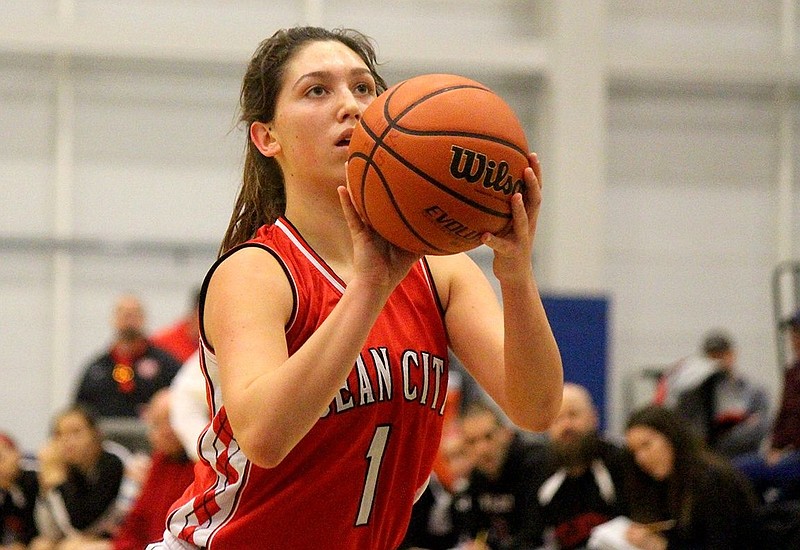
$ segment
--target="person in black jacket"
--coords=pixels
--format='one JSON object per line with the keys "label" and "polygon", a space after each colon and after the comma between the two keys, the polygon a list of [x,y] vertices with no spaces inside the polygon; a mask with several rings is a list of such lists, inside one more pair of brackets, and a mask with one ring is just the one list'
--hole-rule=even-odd
{"label": "person in black jacket", "polygon": [[724,331],[715,330],[707,335],[702,346],[703,356],[713,362],[714,370],[698,386],[679,394],[675,408],[698,432],[712,449],[729,458],[733,458],[758,451],[770,428],[771,420],[769,399],[765,388],[752,382],[737,371],[737,353],[733,339]]}
{"label": "person in black jacket", "polygon": [[696,433],[674,410],[652,405],[634,412],[629,418],[625,433],[627,445],[635,460],[637,467],[630,472],[628,491],[630,516],[634,523],[629,527],[626,537],[629,542],[645,550],[656,550],[701,548],[705,550],[744,550],[760,546],[750,538],[756,526],[755,513],[757,502],[752,488],[746,480],[727,460],[709,450]]}
{"label": "person in black jacket", "polygon": [[103,448],[103,437],[98,427],[96,419],[90,410],[80,405],[73,405],[57,416],[54,423],[52,439],[44,445],[39,454],[39,478],[40,492],[36,506],[37,527],[41,533],[30,547],[34,550],[48,550],[54,548],[84,548],[90,541],[109,537],[116,498],[120,490],[124,473],[124,464],[121,457]]}
{"label": "person in black jacket", "polygon": [[599,417],[589,392],[582,386],[568,382],[564,386],[561,409],[548,431],[548,460],[544,472],[544,479],[538,489],[537,498],[543,520],[555,546],[561,550],[571,550],[585,546],[594,527],[626,513],[627,505],[624,489],[626,472],[633,464],[623,448],[601,437],[599,433]]}
{"label": "person in black jacket", "polygon": [[543,444],[529,442],[505,423],[501,416],[489,404],[479,401],[470,405],[461,418],[463,438],[473,467],[466,487],[455,495],[453,506],[453,521],[462,543],[481,543],[493,550],[538,548],[543,542],[543,526],[536,502],[536,486],[537,476],[543,464],[545,448]]}
{"label": "person in black jacket", "polygon": [[158,390],[168,386],[181,367],[180,362],[167,352],[155,346],[148,340],[145,330],[145,315],[141,301],[135,295],[125,294],[116,299],[112,317],[115,338],[110,347],[97,356],[85,367],[75,395],[75,401],[92,409],[99,419],[124,417],[137,419],[144,408]]}

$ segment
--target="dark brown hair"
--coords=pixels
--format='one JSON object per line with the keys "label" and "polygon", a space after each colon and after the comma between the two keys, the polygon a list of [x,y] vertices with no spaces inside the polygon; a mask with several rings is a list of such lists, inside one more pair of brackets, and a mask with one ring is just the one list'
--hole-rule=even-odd
{"label": "dark brown hair", "polygon": [[317,27],[295,27],[280,30],[267,39],[261,42],[250,61],[243,79],[240,95],[240,110],[239,123],[245,127],[247,136],[242,183],[229,224],[219,250],[220,255],[253,237],[260,226],[273,222],[285,212],[285,193],[283,175],[275,159],[264,157],[249,138],[249,126],[255,121],[268,122],[274,119],[277,98],[282,85],[287,62],[305,45],[311,42],[328,41],[338,41],[350,48],[365,62],[376,83],[378,94],[386,89],[386,83],[376,70],[377,65],[375,48],[370,38],[354,29],[336,29],[330,30]]}
{"label": "dark brown hair", "polygon": [[[669,441],[674,453],[673,472],[665,482],[668,510],[657,510],[676,521],[678,530],[686,529],[696,511],[698,492],[708,487],[702,481],[706,472],[711,468],[717,472],[721,479],[725,479],[729,490],[735,487],[737,492],[743,495],[743,500],[754,508],[756,502],[748,484],[733,468],[730,463],[712,451],[694,430],[675,410],[661,406],[649,405],[632,413],[627,422],[626,431],[637,426],[649,428],[661,434]],[[655,496],[652,483],[644,480],[648,477],[637,465],[629,479],[628,494],[631,498],[630,509],[632,519],[645,523],[665,519],[652,514],[660,507]]]}
{"label": "dark brown hair", "polygon": [[77,402],[70,405],[60,411],[54,418],[51,425],[51,434],[56,435],[59,422],[66,417],[74,414],[82,417],[84,421],[91,431],[97,433],[99,438],[102,438],[102,433],[99,424],[99,417],[93,408],[81,402]]}

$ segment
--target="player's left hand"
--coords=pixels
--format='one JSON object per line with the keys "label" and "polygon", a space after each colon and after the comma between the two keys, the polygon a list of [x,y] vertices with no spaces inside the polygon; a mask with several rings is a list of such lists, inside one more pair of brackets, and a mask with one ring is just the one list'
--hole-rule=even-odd
{"label": "player's left hand", "polygon": [[511,199],[511,207],[512,215],[511,230],[503,236],[487,233],[483,235],[482,242],[494,250],[494,258],[493,269],[495,276],[501,281],[528,275],[533,267],[531,261],[536,228],[542,199],[542,184],[541,167],[536,153],[529,153],[529,167],[524,170],[523,176],[526,187],[523,193],[515,193]]}

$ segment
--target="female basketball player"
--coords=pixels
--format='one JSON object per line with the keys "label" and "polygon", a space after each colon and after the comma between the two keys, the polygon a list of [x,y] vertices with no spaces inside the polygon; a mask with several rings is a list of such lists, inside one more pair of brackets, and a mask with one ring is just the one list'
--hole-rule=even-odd
{"label": "female basketball player", "polygon": [[[534,154],[524,176],[529,191],[513,196],[513,232],[505,238],[485,234],[482,241],[495,251],[493,268],[503,294],[503,310],[479,268],[465,254],[422,258],[388,244],[359,220],[347,192],[345,170],[350,136],[365,107],[387,87],[376,71],[375,51],[367,38],[354,31],[296,28],[280,31],[261,44],[246,70],[241,93],[242,122],[249,128],[243,184],[221,251],[204,284],[201,309],[202,363],[207,376],[213,420],[199,440],[201,458],[194,483],[170,513],[165,540],[152,548],[282,548],[394,549],[403,538],[415,497],[424,489],[439,443],[447,383],[448,344],[482,386],[517,425],[543,431],[560,407],[562,364],[532,273],[532,246],[541,196],[540,167]],[[219,368],[219,385],[207,374]]]}

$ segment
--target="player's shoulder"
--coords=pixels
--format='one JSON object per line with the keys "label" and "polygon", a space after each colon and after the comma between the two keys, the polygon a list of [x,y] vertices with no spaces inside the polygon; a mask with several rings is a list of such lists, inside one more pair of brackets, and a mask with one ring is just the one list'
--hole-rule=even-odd
{"label": "player's shoulder", "polygon": [[[272,249],[259,245],[246,244],[231,251],[222,256],[209,271],[204,282],[205,292],[204,310],[222,307],[227,310],[236,309],[243,311],[252,311],[253,307],[268,307],[276,311],[285,311],[287,317],[292,309],[295,294],[283,261]],[[269,300],[261,299],[269,296]]]}
{"label": "player's shoulder", "polygon": [[283,276],[283,261],[274,249],[259,243],[247,243],[228,252],[219,258],[209,271],[208,276],[209,280],[215,279],[236,282],[240,281],[253,283],[260,279],[268,279],[275,276]]}

